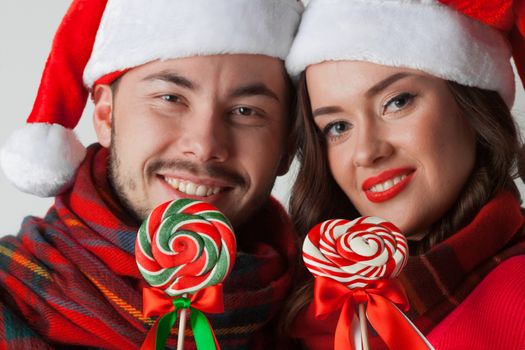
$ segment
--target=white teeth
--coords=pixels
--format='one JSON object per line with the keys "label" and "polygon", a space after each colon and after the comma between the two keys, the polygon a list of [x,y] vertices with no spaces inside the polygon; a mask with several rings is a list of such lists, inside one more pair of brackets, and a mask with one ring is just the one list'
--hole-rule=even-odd
{"label": "white teeth", "polygon": [[220,192],[220,187],[209,187],[205,185],[198,185],[189,181],[183,181],[178,179],[165,177],[165,181],[172,187],[180,191],[189,195],[193,195],[201,197],[206,197]]}
{"label": "white teeth", "polygon": [[205,186],[201,185],[199,185],[195,193],[198,196],[205,196],[207,192],[207,188]]}
{"label": "white teeth", "polygon": [[186,185],[186,194],[193,195],[197,194],[196,193],[197,186],[193,183],[189,182]]}
{"label": "white teeth", "polygon": [[388,180],[383,183],[377,184],[371,187],[369,190],[376,193],[385,191],[391,188],[399,183],[406,178],[406,175],[402,175]]}

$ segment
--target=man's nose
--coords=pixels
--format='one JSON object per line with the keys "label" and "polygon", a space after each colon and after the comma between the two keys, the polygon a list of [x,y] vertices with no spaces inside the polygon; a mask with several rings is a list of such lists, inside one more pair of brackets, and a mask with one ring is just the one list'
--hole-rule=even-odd
{"label": "man's nose", "polygon": [[209,111],[202,111],[185,122],[185,126],[181,136],[181,141],[179,144],[183,157],[190,160],[204,163],[207,162],[223,162],[228,158],[229,154],[230,135],[225,121],[217,111],[211,110]]}

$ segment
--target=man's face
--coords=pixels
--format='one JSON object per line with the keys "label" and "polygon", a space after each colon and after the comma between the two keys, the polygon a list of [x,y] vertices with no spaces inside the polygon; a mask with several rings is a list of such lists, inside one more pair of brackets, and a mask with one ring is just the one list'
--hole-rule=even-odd
{"label": "man's face", "polygon": [[288,97],[282,62],[277,59],[258,55],[216,55],[152,62],[133,69],[122,76],[114,93],[105,85],[95,91],[95,125],[100,144],[110,148],[110,179],[121,200],[136,217],[143,220],[153,208],[166,201],[181,198],[197,199],[209,202],[217,207],[237,226],[249,217],[269,196],[276,176],[286,172],[289,158],[287,141],[288,121]]}

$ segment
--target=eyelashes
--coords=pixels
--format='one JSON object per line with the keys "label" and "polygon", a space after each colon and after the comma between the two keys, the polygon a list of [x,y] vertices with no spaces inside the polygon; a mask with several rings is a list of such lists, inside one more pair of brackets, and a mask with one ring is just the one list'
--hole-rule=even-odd
{"label": "eyelashes", "polygon": [[[393,118],[398,113],[403,111],[413,104],[414,100],[417,96],[417,94],[406,92],[398,94],[386,101],[381,107],[381,116],[385,116],[392,115]],[[320,129],[325,138],[331,141],[335,141],[348,134],[354,127],[352,121],[347,118],[343,118],[341,119],[337,119],[330,122]]]}
{"label": "eyelashes", "polygon": [[404,92],[392,98],[386,102],[383,106],[382,114],[394,113],[403,109],[410,105],[414,99],[417,95],[408,92]]}
{"label": "eyelashes", "polygon": [[332,139],[337,138],[338,138],[345,133],[349,131],[352,127],[352,126],[349,122],[342,120],[337,120],[327,124],[322,130],[323,134],[327,137]]}

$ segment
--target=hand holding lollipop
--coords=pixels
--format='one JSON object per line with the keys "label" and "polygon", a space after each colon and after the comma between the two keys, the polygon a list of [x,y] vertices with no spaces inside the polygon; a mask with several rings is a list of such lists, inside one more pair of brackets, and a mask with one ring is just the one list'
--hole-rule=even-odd
{"label": "hand holding lollipop", "polygon": [[[396,305],[400,306],[404,311],[408,311],[408,302],[401,286],[395,279],[406,264],[408,253],[406,238],[393,224],[376,217],[362,217],[352,221],[344,220],[328,220],[315,226],[308,234],[303,245],[303,258],[308,269],[315,276],[314,297],[316,317],[322,318],[332,312],[341,310],[335,336],[335,350],[362,348],[367,349],[365,306],[368,319],[377,332],[391,349],[432,349],[431,345]],[[356,327],[352,322],[355,314],[354,307],[359,304],[362,342],[354,342],[350,331]]]}
{"label": "hand holding lollipop", "polygon": [[235,260],[236,246],[235,236],[230,223],[216,208],[207,203],[193,200],[183,199],[165,203],[154,209],[139,229],[136,245],[136,260],[140,271],[144,278],[152,287],[144,290],[144,316],[165,315],[158,319],[150,331],[142,348],[147,349],[163,348],[176,319],[177,310],[181,309],[178,343],[178,349],[182,349],[187,308],[191,309],[191,322],[198,349],[219,349],[218,345],[207,320],[200,310],[215,313],[223,312],[222,287],[221,283],[231,271]]}

